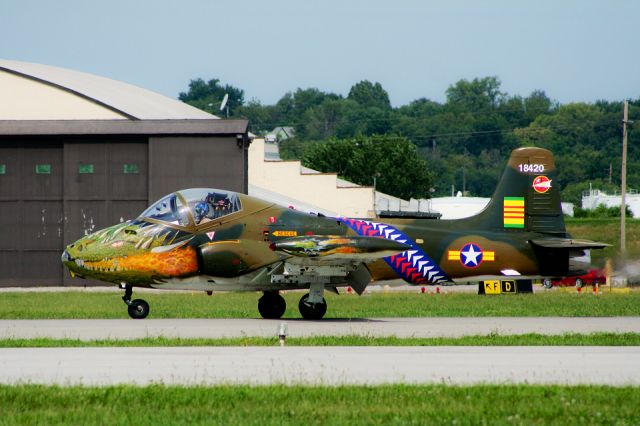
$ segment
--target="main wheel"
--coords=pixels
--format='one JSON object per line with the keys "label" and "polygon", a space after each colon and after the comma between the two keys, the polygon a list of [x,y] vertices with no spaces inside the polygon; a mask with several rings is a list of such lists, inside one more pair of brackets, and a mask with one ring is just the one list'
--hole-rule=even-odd
{"label": "main wheel", "polygon": [[544,288],[549,289],[550,289],[553,287],[553,283],[551,279],[549,278],[544,278],[542,282]]}
{"label": "main wheel", "polygon": [[282,317],[286,310],[286,302],[284,298],[277,293],[269,293],[265,292],[263,296],[259,299],[258,304],[258,309],[262,317],[266,319],[278,319]]}
{"label": "main wheel", "polygon": [[299,309],[300,313],[304,319],[308,319],[313,320],[321,319],[325,314],[327,309],[327,305],[325,300],[323,297],[322,302],[318,303],[310,303],[308,300],[310,294],[307,294],[301,298],[299,304]]}
{"label": "main wheel", "polygon": [[584,284],[583,280],[580,278],[576,278],[575,283],[575,287],[578,288],[582,288]]}
{"label": "main wheel", "polygon": [[136,299],[131,302],[128,306],[128,313],[131,318],[136,319],[143,319],[147,317],[149,313],[150,308],[148,303],[144,300],[140,299]]}

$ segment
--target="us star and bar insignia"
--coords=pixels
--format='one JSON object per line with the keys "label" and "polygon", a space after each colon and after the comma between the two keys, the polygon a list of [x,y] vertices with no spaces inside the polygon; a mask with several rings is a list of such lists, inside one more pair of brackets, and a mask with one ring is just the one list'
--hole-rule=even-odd
{"label": "us star and bar insignia", "polygon": [[479,245],[472,243],[467,243],[459,250],[448,250],[448,260],[453,261],[460,261],[464,267],[474,268],[479,266],[484,261],[495,261],[495,251],[490,251],[482,250]]}
{"label": "us star and bar insignia", "polygon": [[525,201],[523,197],[504,197],[503,212],[504,228],[518,228],[523,229],[524,227]]}

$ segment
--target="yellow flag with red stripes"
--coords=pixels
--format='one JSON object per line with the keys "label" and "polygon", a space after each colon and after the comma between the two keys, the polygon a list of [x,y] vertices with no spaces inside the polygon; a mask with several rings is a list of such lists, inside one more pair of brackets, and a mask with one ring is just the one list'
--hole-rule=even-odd
{"label": "yellow flag with red stripes", "polygon": [[524,197],[504,197],[503,208],[503,219],[505,228],[524,228],[525,204]]}

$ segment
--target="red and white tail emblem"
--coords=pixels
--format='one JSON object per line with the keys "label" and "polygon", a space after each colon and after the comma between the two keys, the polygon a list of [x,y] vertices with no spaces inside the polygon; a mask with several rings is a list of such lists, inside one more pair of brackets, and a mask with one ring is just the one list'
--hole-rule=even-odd
{"label": "red and white tail emblem", "polygon": [[552,180],[551,180],[547,177],[543,175],[541,175],[534,178],[532,186],[535,191],[539,193],[546,193],[551,187]]}

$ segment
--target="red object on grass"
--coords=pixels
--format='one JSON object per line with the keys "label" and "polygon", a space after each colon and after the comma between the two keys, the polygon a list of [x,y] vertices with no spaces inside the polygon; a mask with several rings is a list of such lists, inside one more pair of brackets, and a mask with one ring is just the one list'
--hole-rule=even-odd
{"label": "red object on grass", "polygon": [[579,288],[585,285],[606,284],[606,277],[603,269],[590,269],[587,274],[576,276],[565,277],[561,279],[552,281],[554,286],[575,286]]}

